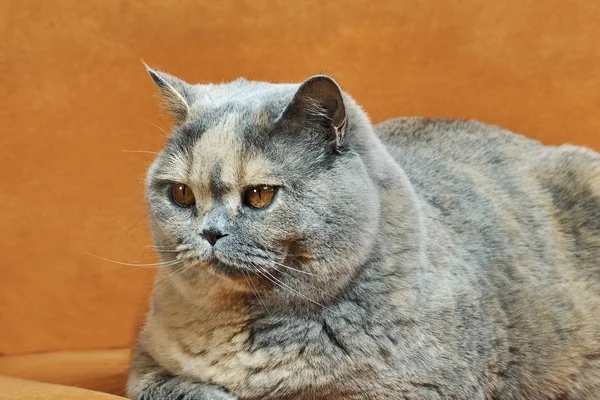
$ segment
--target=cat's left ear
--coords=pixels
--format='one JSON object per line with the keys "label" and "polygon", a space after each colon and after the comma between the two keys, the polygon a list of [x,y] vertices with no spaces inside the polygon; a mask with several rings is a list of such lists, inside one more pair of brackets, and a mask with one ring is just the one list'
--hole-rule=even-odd
{"label": "cat's left ear", "polygon": [[193,89],[191,85],[180,79],[163,72],[150,68],[148,65],[144,64],[150,76],[159,89],[165,104],[167,111],[175,117],[178,123],[185,121],[189,115],[190,107],[193,101]]}
{"label": "cat's left ear", "polygon": [[307,126],[315,126],[324,129],[329,138],[335,140],[336,148],[344,138],[346,127],[346,112],[343,100],[342,92],[336,81],[329,77],[324,75],[318,75],[310,78],[302,84],[285,110],[281,117],[293,123],[297,123]]}

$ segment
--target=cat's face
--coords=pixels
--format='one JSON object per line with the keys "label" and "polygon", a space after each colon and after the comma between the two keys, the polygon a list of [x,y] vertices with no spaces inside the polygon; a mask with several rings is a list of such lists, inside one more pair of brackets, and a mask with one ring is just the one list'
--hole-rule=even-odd
{"label": "cat's face", "polygon": [[192,282],[208,272],[248,288],[248,275],[263,280],[271,293],[302,301],[325,302],[336,294],[358,270],[365,259],[376,235],[379,211],[378,194],[361,159],[349,142],[357,133],[352,131],[353,111],[348,109],[335,82],[325,77],[314,78],[302,85],[278,85],[241,81],[215,86],[192,86],[167,75],[150,70],[151,75],[165,95],[170,108],[179,118],[179,123],[149,172],[147,180],[147,195],[150,223],[156,245],[165,260],[181,260],[172,269],[186,269],[182,274],[174,273],[173,278]]}

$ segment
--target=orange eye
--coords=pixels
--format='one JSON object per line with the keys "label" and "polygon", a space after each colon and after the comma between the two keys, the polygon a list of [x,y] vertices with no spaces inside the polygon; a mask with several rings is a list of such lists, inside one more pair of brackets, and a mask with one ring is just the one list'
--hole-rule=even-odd
{"label": "orange eye", "polygon": [[187,185],[180,183],[174,182],[171,186],[171,196],[174,202],[181,207],[187,207],[191,206],[195,204],[195,198],[191,189]]}
{"label": "orange eye", "polygon": [[265,207],[271,203],[274,197],[277,189],[273,186],[265,185],[260,185],[258,186],[249,187],[243,194],[242,198],[244,205],[251,207],[251,208],[260,209]]}

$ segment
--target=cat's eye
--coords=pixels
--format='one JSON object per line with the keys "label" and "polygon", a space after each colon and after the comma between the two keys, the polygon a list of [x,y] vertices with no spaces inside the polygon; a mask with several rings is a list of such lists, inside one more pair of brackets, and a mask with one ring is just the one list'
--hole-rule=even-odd
{"label": "cat's eye", "polygon": [[178,206],[183,207],[189,207],[195,204],[195,198],[191,189],[187,185],[180,183],[175,182],[171,184],[171,198]]}
{"label": "cat's eye", "polygon": [[276,187],[268,185],[261,185],[257,186],[248,187],[243,194],[242,198],[243,204],[252,208],[256,209],[260,209],[265,207],[271,203],[276,193]]}

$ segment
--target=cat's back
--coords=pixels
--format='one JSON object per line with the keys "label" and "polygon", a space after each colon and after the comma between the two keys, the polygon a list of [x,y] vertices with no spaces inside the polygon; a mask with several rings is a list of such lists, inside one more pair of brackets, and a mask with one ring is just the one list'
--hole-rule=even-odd
{"label": "cat's back", "polygon": [[[375,131],[399,165],[403,168],[418,191],[426,186],[435,192],[435,186],[444,186],[444,182],[460,187],[493,184],[505,189],[508,195],[518,195],[517,191],[508,189],[513,185],[529,192],[541,191],[550,195],[556,204],[563,202],[568,198],[572,200],[586,200],[599,204],[600,182],[600,154],[586,148],[568,145],[558,146],[546,146],[537,141],[495,126],[474,121],[435,119],[413,117],[391,119],[375,126]],[[528,181],[535,182],[533,186],[525,187]]]}
{"label": "cat's back", "polygon": [[531,156],[535,152],[540,152],[544,147],[538,142],[495,126],[471,120],[431,119],[416,117],[406,117],[387,120],[375,126],[375,131],[399,164],[410,169],[413,164],[424,163],[434,160],[458,166],[496,164],[518,159],[527,154]]}
{"label": "cat's back", "polygon": [[[600,154],[586,148],[568,145],[558,146],[545,146],[539,142],[497,127],[475,121],[415,118],[390,119],[375,126],[375,130],[398,164],[403,168],[418,194],[436,207],[443,206],[440,202],[444,199],[457,206],[464,206],[474,213],[480,208],[495,202],[495,209],[507,206],[526,215],[533,211],[548,212],[553,217],[563,222],[577,220],[577,227],[587,227],[600,237]],[[572,226],[561,230],[573,232]],[[488,218],[495,214],[489,210]]]}
{"label": "cat's back", "polygon": [[443,216],[447,216],[457,210],[483,213],[491,211],[486,206],[489,201],[487,194],[497,192],[495,198],[508,196],[516,200],[524,195],[525,180],[533,178],[532,167],[539,163],[539,158],[548,150],[541,143],[493,126],[473,121],[430,119],[414,117],[388,120],[375,126],[375,131],[404,172],[421,198],[440,211]]}
{"label": "cat's back", "polygon": [[546,146],[536,141],[500,128],[474,121],[444,120],[417,118],[397,118],[375,126],[376,132],[407,176],[432,217],[448,228],[461,246],[474,245],[477,253],[483,254],[492,249],[502,253],[509,253],[520,247],[524,253],[531,254],[532,249],[541,253],[538,258],[548,263],[547,254],[567,254],[572,259],[594,270],[594,280],[600,283],[600,187],[600,154],[585,148],[567,145],[559,146]]}

